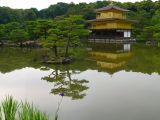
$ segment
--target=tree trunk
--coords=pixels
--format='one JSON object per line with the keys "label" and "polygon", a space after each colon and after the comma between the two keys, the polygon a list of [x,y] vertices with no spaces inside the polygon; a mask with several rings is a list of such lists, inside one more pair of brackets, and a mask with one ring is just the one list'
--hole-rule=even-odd
{"label": "tree trunk", "polygon": [[58,77],[58,68],[59,67],[55,66],[55,74],[56,80]]}
{"label": "tree trunk", "polygon": [[70,37],[68,37],[68,38],[65,51],[65,57],[68,57],[68,52],[70,40]]}
{"label": "tree trunk", "polygon": [[21,49],[23,45],[22,44],[22,40],[20,43],[20,44]]}
{"label": "tree trunk", "polygon": [[1,45],[3,48],[4,44],[3,41],[1,41]]}
{"label": "tree trunk", "polygon": [[71,88],[71,81],[72,83],[71,75],[68,69],[66,69],[67,73],[67,77],[69,78],[69,88]]}
{"label": "tree trunk", "polygon": [[45,36],[45,41],[47,37],[47,30],[45,28],[44,32]]}
{"label": "tree trunk", "polygon": [[53,46],[55,57],[59,57],[58,56],[57,46],[55,45]]}

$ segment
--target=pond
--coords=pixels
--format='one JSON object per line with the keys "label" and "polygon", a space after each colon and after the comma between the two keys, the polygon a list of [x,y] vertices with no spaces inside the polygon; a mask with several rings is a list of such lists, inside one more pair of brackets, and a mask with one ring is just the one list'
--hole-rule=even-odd
{"label": "pond", "polygon": [[[92,51],[88,52],[88,56],[84,56],[84,59],[77,59],[72,64],[61,66],[63,65],[45,65],[39,60],[45,52],[40,49],[29,49],[7,48],[0,48],[0,100],[3,100],[7,95],[11,95],[19,101],[24,101],[26,100],[38,107],[42,111],[46,112],[52,118],[53,118],[61,98],[59,94],[62,90],[65,95],[63,98],[59,113],[60,119],[58,120],[159,120],[160,118],[160,68],[160,48],[156,48],[140,45],[124,46],[125,49],[122,49],[123,46],[110,46],[92,45]],[[131,48],[130,52],[127,48]]]}

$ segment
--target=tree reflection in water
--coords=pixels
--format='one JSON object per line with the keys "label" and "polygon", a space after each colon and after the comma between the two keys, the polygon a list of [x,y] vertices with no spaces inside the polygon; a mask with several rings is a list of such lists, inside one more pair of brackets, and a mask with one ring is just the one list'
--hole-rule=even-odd
{"label": "tree reflection in water", "polygon": [[79,99],[83,99],[86,95],[87,94],[83,92],[89,88],[89,87],[86,86],[86,83],[88,83],[88,81],[84,79],[80,80],[76,79],[73,79],[72,76],[74,74],[78,74],[81,72],[77,71],[73,71],[68,68],[68,66],[63,66],[64,67],[62,71],[60,68],[61,66],[55,66],[55,68],[53,72],[47,76],[43,77],[42,80],[45,80],[49,82],[54,82],[54,87],[55,88],[51,89],[51,93],[56,95],[62,92],[65,94],[63,95],[70,97],[74,100]]}

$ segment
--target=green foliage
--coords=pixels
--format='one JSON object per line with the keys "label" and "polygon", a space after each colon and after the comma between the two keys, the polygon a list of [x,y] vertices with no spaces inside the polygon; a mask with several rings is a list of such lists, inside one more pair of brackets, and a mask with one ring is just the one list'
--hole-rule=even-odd
{"label": "green foliage", "polygon": [[138,40],[152,41],[160,41],[160,25],[156,25],[152,26],[144,27],[143,30],[139,36],[138,35]]}
{"label": "green foliage", "polygon": [[7,96],[5,100],[3,101],[2,102],[2,106],[0,110],[0,120],[2,120],[3,117],[2,117],[4,114],[4,119],[7,120],[49,120],[48,116],[44,113],[40,111],[35,107],[32,104],[31,106],[28,102],[22,103],[24,102],[19,103],[15,100],[14,100],[12,96]]}
{"label": "green foliage", "polygon": [[23,12],[23,16],[26,21],[32,21],[37,19],[38,17],[38,10],[34,8],[30,8],[32,9],[27,9]]}
{"label": "green foliage", "polygon": [[[0,7],[0,24],[9,23],[9,22],[13,22],[32,21],[41,18],[43,19],[54,18],[58,16],[65,15],[83,15],[84,18],[88,19],[92,18],[91,19],[95,16],[94,11],[95,9],[103,7],[108,5],[109,3],[109,1],[95,1],[97,2],[86,4],[88,3],[81,3],[77,4],[71,3],[66,3],[60,2],[54,5],[52,5],[45,9],[43,9],[39,11],[35,8],[28,9],[24,10],[20,9],[13,9],[6,7]],[[156,11],[160,10],[160,1],[156,1],[154,2],[150,0],[144,0],[142,1],[133,3],[129,2],[122,3],[120,2],[114,2],[115,5],[126,8],[136,13],[140,11],[147,11],[145,12],[150,13],[151,17],[153,13],[154,16],[155,11]]]}
{"label": "green foliage", "polygon": [[58,113],[57,115],[56,113],[55,118],[54,120],[58,120]]}
{"label": "green foliage", "polygon": [[38,29],[37,25],[38,27],[38,22],[36,21],[27,21],[26,24],[26,30],[29,35],[29,39],[32,40],[37,40],[40,36],[40,29]]}
{"label": "green foliage", "polygon": [[56,56],[58,56],[58,47],[65,47],[65,52],[63,56],[68,56],[68,51],[70,46],[77,46],[79,43],[80,38],[82,38],[88,35],[89,35],[89,31],[84,27],[84,18],[83,20],[82,16],[72,15],[74,16],[64,17],[58,17],[54,19],[53,24],[53,28],[50,28],[47,33],[48,35],[46,41],[44,38],[42,41],[43,46],[48,47],[52,47],[54,50]]}
{"label": "green foliage", "polygon": [[[66,18],[63,20],[58,21],[58,25],[61,30],[64,31],[64,35],[67,40],[66,42],[67,42],[66,44],[65,55],[63,55],[67,57],[69,55],[68,53],[68,49],[70,45],[75,46],[79,44],[80,37],[81,38],[82,38],[89,35],[89,30],[85,29],[84,26],[84,18],[83,20],[82,16],[68,16],[70,17]],[[66,24],[66,26],[63,25]]]}
{"label": "green foliage", "polygon": [[15,120],[15,116],[18,108],[18,102],[13,99],[13,97],[9,96],[7,97],[6,98],[2,103],[2,109],[4,113],[5,119],[6,120]]}
{"label": "green foliage", "polygon": [[48,30],[48,36],[46,40],[42,40],[42,44],[46,47],[60,46],[64,46],[64,41],[65,41],[63,37],[63,31],[59,30],[61,29],[56,28],[52,28]]}
{"label": "green foliage", "polygon": [[5,39],[6,41],[6,37],[7,37],[5,33],[5,32],[4,28],[5,30],[4,25],[0,25],[0,40],[1,44]]}
{"label": "green foliage", "polygon": [[10,34],[10,39],[17,43],[20,42],[21,43],[27,40],[28,40],[28,33],[24,31],[26,30],[21,29],[16,29],[18,30],[13,30]]}
{"label": "green foliage", "polygon": [[39,30],[40,34],[40,36],[44,37],[46,40],[47,36],[47,32],[49,29],[49,27],[50,29],[52,25],[52,21],[50,20],[37,20],[37,29]]}
{"label": "green foliage", "polygon": [[19,120],[48,120],[48,118],[46,114],[42,112],[40,112],[37,108],[32,105],[31,105],[27,102],[23,103],[21,103],[21,107],[19,113]]}
{"label": "green foliage", "polygon": [[160,24],[160,11],[157,10],[155,13],[156,14],[152,17],[151,21],[151,24],[154,25]]}
{"label": "green foliage", "polygon": [[[94,11],[95,9],[106,6],[109,4],[109,1],[97,1],[97,2],[86,4],[88,3],[81,3],[77,4],[71,3],[69,4],[60,2],[54,5],[49,6],[47,9],[43,9],[39,11],[35,8],[28,9],[24,10],[20,9],[13,9],[6,7],[0,7],[0,23],[16,22],[16,21],[18,22],[34,20],[41,18],[43,19],[54,18],[57,16],[66,15],[83,15],[84,18],[88,19],[93,18],[94,15],[95,17]],[[158,1],[153,2],[150,0],[144,0],[144,1],[132,3],[130,2],[121,3],[119,2],[114,2],[115,5],[126,8],[130,10],[135,12],[139,11],[143,11],[154,13],[154,11],[155,11],[159,10],[160,2]]]}

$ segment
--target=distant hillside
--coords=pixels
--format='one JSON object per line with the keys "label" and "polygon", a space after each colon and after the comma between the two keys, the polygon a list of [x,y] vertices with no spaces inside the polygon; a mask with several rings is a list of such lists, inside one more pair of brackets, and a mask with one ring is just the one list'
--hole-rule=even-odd
{"label": "distant hillside", "polygon": [[[108,5],[110,3],[107,1],[97,1],[97,2],[86,4],[88,3],[81,3],[77,4],[71,3],[70,4],[61,2],[54,5],[49,6],[47,9],[43,9],[39,11],[35,8],[27,9],[12,9],[8,7],[0,7],[0,24],[4,24],[10,22],[18,22],[34,20],[40,18],[46,19],[49,18],[53,18],[57,16],[64,15],[75,15],[79,14],[84,16],[85,19],[91,19],[95,17],[95,15],[94,10],[101,7]],[[115,5],[128,9],[134,12],[145,12],[143,13],[148,15],[144,17],[149,17],[150,19],[153,14],[154,16],[155,11],[160,10],[160,1],[154,2],[153,2],[151,0],[147,0],[143,1],[134,3],[129,2],[123,3],[118,2],[114,2]]]}

